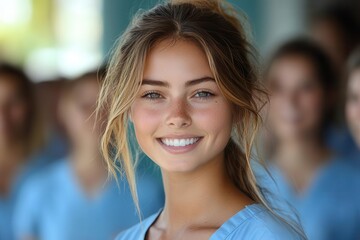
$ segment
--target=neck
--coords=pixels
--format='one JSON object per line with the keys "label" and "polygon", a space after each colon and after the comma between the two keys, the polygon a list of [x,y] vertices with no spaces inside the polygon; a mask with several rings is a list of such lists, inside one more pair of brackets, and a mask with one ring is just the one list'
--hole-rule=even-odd
{"label": "neck", "polygon": [[26,156],[26,152],[25,145],[19,142],[20,143],[6,144],[0,144],[0,153],[1,151],[0,160],[0,196],[7,196],[11,190],[12,183],[14,178],[20,167],[24,163]]}
{"label": "neck", "polygon": [[315,176],[319,168],[326,164],[329,160],[332,154],[332,153],[319,138],[304,138],[302,139],[296,139],[284,141],[280,143],[277,150],[275,154],[275,160],[277,164],[298,193],[301,193],[305,191],[311,183]]}
{"label": "neck", "polygon": [[319,138],[298,138],[284,141],[280,143],[276,155],[277,163],[287,168],[295,168],[304,167],[311,168],[319,166],[325,163],[329,159],[331,152]]}
{"label": "neck", "polygon": [[101,156],[100,152],[92,149],[86,148],[76,148],[72,150],[70,155],[71,163],[73,167],[76,176],[82,186],[83,186],[84,190],[90,194],[97,191],[103,184],[106,179],[107,175],[106,170],[103,164],[103,159]]}
{"label": "neck", "polygon": [[1,154],[0,159],[0,164],[1,166],[18,164],[20,162],[24,161],[26,156],[26,147],[24,143],[19,141],[17,142],[6,143],[0,144],[0,150]]}
{"label": "neck", "polygon": [[162,171],[166,198],[165,206],[163,213],[159,219],[160,224],[158,227],[166,229],[171,232],[190,226],[194,226],[209,225],[217,228],[230,217],[247,205],[253,202],[237,189],[228,176],[225,169],[223,156],[221,156],[198,169],[190,173],[173,173]]}

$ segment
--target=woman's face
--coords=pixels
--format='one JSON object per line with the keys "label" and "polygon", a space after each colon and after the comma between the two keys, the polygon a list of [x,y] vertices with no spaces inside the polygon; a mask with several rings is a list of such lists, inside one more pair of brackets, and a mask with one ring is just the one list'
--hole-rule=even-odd
{"label": "woman's face", "polygon": [[346,116],[348,124],[353,135],[356,141],[358,146],[360,147],[360,69],[359,69],[357,70],[356,70],[350,75],[348,84],[347,89],[346,112]]}
{"label": "woman's face", "polygon": [[19,83],[13,76],[9,75],[2,74],[0,77],[0,142],[4,143],[9,141],[13,141],[20,138],[24,138],[28,122],[29,106],[23,94],[20,89]]}
{"label": "woman's face", "polygon": [[190,41],[179,40],[173,44],[165,40],[154,46],[149,53],[146,60],[141,88],[131,108],[130,116],[134,126],[137,139],[140,146],[145,153],[164,170],[170,172],[190,172],[215,160],[222,159],[224,149],[229,140],[232,127],[232,119],[231,104],[224,98],[215,82],[205,54],[196,44]]}
{"label": "woman's face", "polygon": [[270,128],[279,140],[288,140],[306,137],[314,134],[318,134],[320,129],[324,113],[325,107],[324,91],[318,79],[314,68],[309,60],[303,56],[293,55],[281,57],[273,62],[269,70],[267,77],[267,83],[270,91],[269,122]]}

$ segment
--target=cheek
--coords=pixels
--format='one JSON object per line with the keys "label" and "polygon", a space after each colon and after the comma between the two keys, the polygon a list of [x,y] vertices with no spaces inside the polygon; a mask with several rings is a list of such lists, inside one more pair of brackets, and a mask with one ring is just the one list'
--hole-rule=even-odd
{"label": "cheek", "polygon": [[194,109],[192,116],[193,124],[202,129],[213,136],[216,142],[223,141],[227,142],[230,137],[232,126],[233,119],[232,118],[232,112],[230,104],[223,100],[219,100],[214,103],[211,107],[201,109]]}
{"label": "cheek", "polygon": [[68,133],[69,134],[75,138],[79,137],[84,131],[86,131],[88,123],[87,120],[84,115],[77,107],[73,105],[69,105],[64,113],[64,123]]}
{"label": "cheek", "polygon": [[136,101],[135,101],[132,106],[130,111],[131,121],[133,122],[135,130],[136,135],[140,145],[140,142],[141,144],[143,138],[148,136],[152,136],[161,123],[162,116],[163,110],[162,112],[160,108],[145,106],[147,105],[140,102]]}
{"label": "cheek", "polygon": [[320,122],[323,117],[326,110],[326,103],[324,100],[324,96],[320,93],[316,93],[318,94],[307,94],[303,96],[300,102],[300,108],[301,108],[304,119],[308,119],[308,121],[315,122]]}
{"label": "cheek", "polygon": [[11,108],[10,113],[11,120],[15,122],[20,124],[25,122],[26,121],[27,109],[25,105],[24,104],[18,105]]}
{"label": "cheek", "polygon": [[285,104],[288,100],[285,98],[280,97],[276,96],[272,96],[270,100],[270,103],[268,107],[267,117],[270,124],[275,125],[278,123],[280,123],[281,117],[281,112],[284,110]]}

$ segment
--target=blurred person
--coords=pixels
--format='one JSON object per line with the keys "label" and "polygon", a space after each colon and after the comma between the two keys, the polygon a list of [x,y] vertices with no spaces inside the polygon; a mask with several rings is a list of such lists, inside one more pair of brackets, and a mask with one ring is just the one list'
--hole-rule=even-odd
{"label": "blurred person", "polygon": [[0,227],[0,239],[9,240],[13,239],[12,226],[12,221],[14,204],[18,196],[19,190],[28,177],[34,172],[44,163],[40,153],[40,148],[43,144],[42,133],[38,118],[33,89],[33,85],[21,69],[4,63],[0,63]]}
{"label": "blurred person", "polygon": [[143,152],[160,166],[164,184],[166,200],[164,208],[131,228],[121,233],[116,240],[162,239],[210,239],[214,240],[227,239],[304,239],[303,232],[299,228],[279,218],[265,202],[256,184],[250,164],[253,139],[261,122],[258,103],[264,93],[258,81],[252,56],[253,50],[247,39],[238,15],[226,1],[208,0],[171,0],[159,4],[135,18],[120,40],[110,65],[100,97],[98,110],[108,111],[107,127],[102,139],[102,151],[108,164],[110,173],[117,171],[113,156],[109,154],[109,147],[116,146],[116,152],[125,168],[136,201],[136,183],[133,178],[135,172],[131,150],[128,145],[127,125],[130,121],[134,126],[136,138]]}
{"label": "blurred person", "polygon": [[[112,179],[107,179],[108,175],[99,150],[99,137],[102,130],[101,124],[95,124],[94,109],[100,88],[98,79],[102,79],[104,69],[98,72],[91,72],[65,84],[59,106],[60,119],[70,140],[70,152],[69,156],[50,166],[30,180],[21,192],[21,198],[17,205],[15,217],[15,230],[17,239],[72,240],[100,240],[113,239],[118,232],[138,222],[135,205],[133,204],[131,195],[125,180],[120,179],[118,184]],[[155,175],[150,167],[144,167],[144,162],[138,177],[140,206],[141,212],[145,218],[163,206],[163,191],[160,178]]]}
{"label": "blurred person", "polygon": [[263,181],[261,185],[266,188],[276,196],[286,200],[293,207],[297,210],[305,231],[310,240],[347,240],[360,238],[360,172],[355,169],[344,159],[332,151],[325,143],[324,134],[329,113],[329,101],[334,83],[330,62],[323,51],[312,41],[304,39],[296,39],[286,43],[277,50],[271,59],[264,77],[270,93],[270,102],[267,119],[268,129],[273,137],[273,151],[269,159],[269,169],[276,183]]}
{"label": "blurred person", "polygon": [[354,152],[350,153],[351,157],[356,163],[360,165],[360,47],[349,57],[347,72],[348,70],[347,77],[346,102],[345,110],[347,122],[358,148]]}
{"label": "blurred person", "polygon": [[44,151],[49,162],[56,160],[62,159],[68,155],[68,144],[67,139],[65,135],[63,127],[61,125],[57,111],[58,113],[59,102],[63,86],[66,84],[67,79],[59,77],[61,78],[52,79],[52,80],[40,82],[35,84],[35,93],[41,118],[42,118],[43,128],[45,132],[45,142]]}
{"label": "blurred person", "polygon": [[345,96],[343,95],[346,87],[342,77],[345,73],[346,65],[346,61],[360,40],[360,26],[355,17],[345,7],[332,7],[330,6],[313,14],[310,25],[310,34],[315,41],[326,51],[332,61],[334,69],[333,73],[336,78],[336,88],[334,92],[334,96],[335,100],[332,107],[334,113],[331,122],[331,127],[327,129],[326,138],[327,145],[343,155],[356,149],[356,145],[351,136],[349,129],[347,129],[344,117],[344,108]]}

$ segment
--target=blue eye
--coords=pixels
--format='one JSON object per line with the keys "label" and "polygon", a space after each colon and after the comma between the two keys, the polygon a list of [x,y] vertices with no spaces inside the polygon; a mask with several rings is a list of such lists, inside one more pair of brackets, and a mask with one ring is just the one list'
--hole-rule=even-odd
{"label": "blue eye", "polygon": [[158,93],[154,92],[148,92],[144,94],[143,93],[142,98],[153,100],[155,100],[163,97]]}
{"label": "blue eye", "polygon": [[198,91],[194,96],[198,98],[203,99],[209,98],[215,95],[207,91]]}

